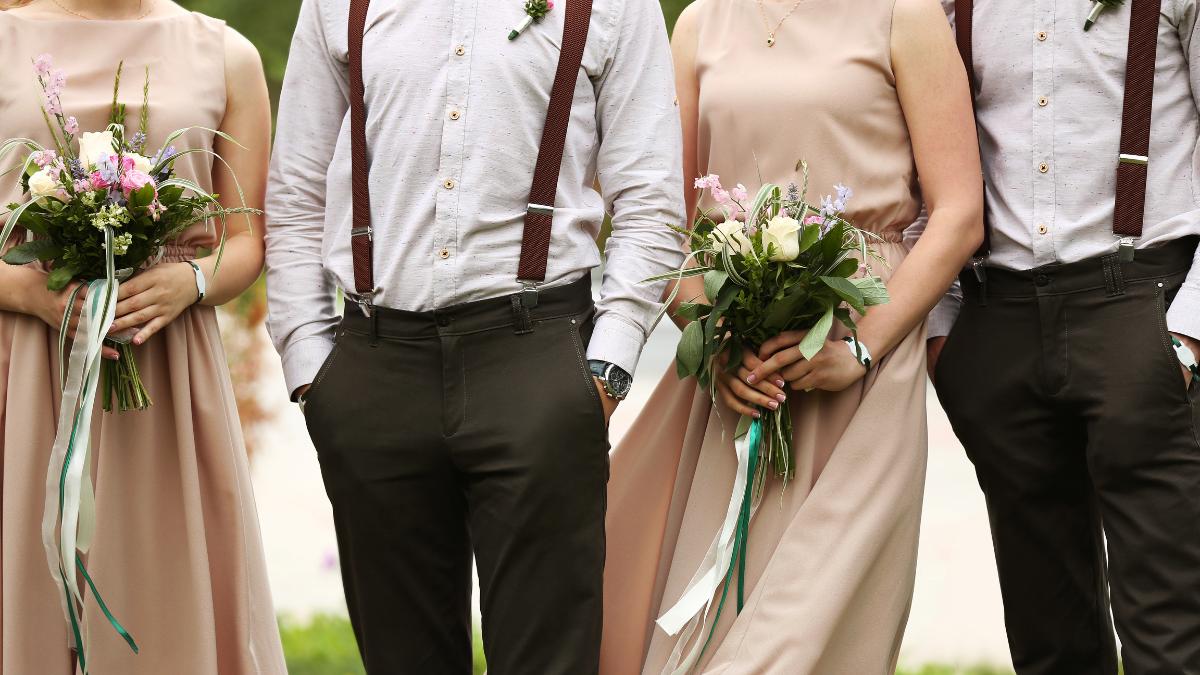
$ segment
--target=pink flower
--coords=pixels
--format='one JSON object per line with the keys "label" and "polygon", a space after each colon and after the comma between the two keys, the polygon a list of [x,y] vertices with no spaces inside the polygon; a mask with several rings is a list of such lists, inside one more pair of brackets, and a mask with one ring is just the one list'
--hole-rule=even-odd
{"label": "pink flower", "polygon": [[824,222],[824,218],[819,215],[811,215],[803,220],[805,225],[819,225]]}
{"label": "pink flower", "polygon": [[696,189],[721,189],[721,184],[719,178],[716,174],[709,174],[709,175],[696,179],[695,184],[694,183]]}
{"label": "pink flower", "polygon": [[730,190],[730,194],[735,201],[739,202],[745,202],[748,198],[748,192],[745,186],[739,183],[736,187]]}
{"label": "pink flower", "polygon": [[72,116],[68,117],[65,126],[65,130],[67,134],[72,135],[76,135],[79,131],[79,125],[76,117]]}
{"label": "pink flower", "polygon": [[731,203],[730,193],[720,187],[716,187],[711,190],[713,198],[718,204],[725,205]]}
{"label": "pink flower", "polygon": [[49,75],[53,66],[52,56],[49,54],[41,54],[34,60],[35,72],[42,77]]}
{"label": "pink flower", "polygon": [[167,208],[160,202],[156,199],[146,208],[151,216],[152,220],[157,221],[160,219],[161,215],[167,211]]}
{"label": "pink flower", "polygon": [[100,171],[96,171],[91,174],[90,180],[91,190],[107,189],[111,185],[103,177]]}
{"label": "pink flower", "polygon": [[42,151],[36,152],[31,156],[32,161],[41,168],[44,168],[53,163],[57,159],[56,152],[49,150]]}
{"label": "pink flower", "polygon": [[554,8],[554,1],[552,0],[547,0],[547,9],[549,10],[553,10]]}
{"label": "pink flower", "polygon": [[121,188],[127,200],[132,193],[139,190],[148,185],[153,186],[155,185],[153,178],[144,172],[135,170],[126,170],[121,177],[120,182]]}
{"label": "pink flower", "polygon": [[92,191],[93,188],[91,180],[85,179],[74,181],[73,185],[75,193],[80,194]]}

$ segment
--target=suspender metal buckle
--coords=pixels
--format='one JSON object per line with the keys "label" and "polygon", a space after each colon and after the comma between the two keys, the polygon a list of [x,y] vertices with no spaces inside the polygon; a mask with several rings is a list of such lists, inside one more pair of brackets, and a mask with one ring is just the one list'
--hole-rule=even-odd
{"label": "suspender metal buckle", "polygon": [[971,265],[973,271],[980,284],[986,284],[987,276],[986,274],[985,259],[981,257],[972,258]]}
{"label": "suspender metal buckle", "polygon": [[365,236],[371,241],[373,241],[373,229],[370,225],[366,227],[353,228],[351,231],[351,237],[353,238]]}
{"label": "suspender metal buckle", "polygon": [[1120,237],[1118,250],[1119,254],[1119,260],[1123,263],[1127,263],[1131,262],[1135,259],[1136,241],[1136,237]]}
{"label": "suspender metal buckle", "polygon": [[352,302],[356,304],[363,313],[365,317],[371,318],[374,312],[374,298],[381,289],[376,289],[363,294],[354,294],[346,291],[345,296]]}
{"label": "suspender metal buckle", "polygon": [[555,207],[532,203],[527,204],[527,212],[532,214],[553,215],[555,211]]}

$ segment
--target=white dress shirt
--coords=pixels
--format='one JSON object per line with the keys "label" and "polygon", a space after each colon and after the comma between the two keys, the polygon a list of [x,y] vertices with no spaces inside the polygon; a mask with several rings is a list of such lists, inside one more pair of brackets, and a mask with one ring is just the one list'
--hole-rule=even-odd
{"label": "white dress shirt", "polygon": [[[558,0],[548,16],[511,42],[506,35],[524,16],[524,0],[372,1],[363,43],[374,244],[376,305],[419,312],[515,293],[524,217],[562,39],[566,0]],[[595,0],[588,42],[578,80],[560,179],[545,288],[570,283],[602,263],[595,241],[607,212],[613,217],[595,329],[587,357],[611,362],[632,374],[658,311],[663,285],[641,282],[682,264],[682,238],[667,226],[684,224],[681,138],[670,49],[661,8],[656,0]],[[282,358],[289,392],[312,381],[332,347],[337,317],[336,288],[353,290],[351,242],[351,174],[347,30],[348,0],[304,0],[284,84],[268,198],[269,329]]]}
{"label": "white dress shirt", "polygon": [[[989,265],[1021,271],[1053,263],[1070,263],[1115,252],[1119,241],[1112,233],[1130,19],[1130,3],[1105,11],[1089,33],[1082,28],[1093,3],[1083,0],[976,0],[974,15],[974,71],[978,80],[977,113],[987,193],[987,214],[993,240]],[[1200,42],[1197,36],[1197,0],[1164,0],[1160,24],[1144,232],[1137,248],[1158,246],[1200,232]],[[1200,338],[1200,256],[1167,315],[1170,331]],[[930,338],[949,334],[961,302],[951,295],[935,310],[929,325]],[[942,0],[952,17],[953,0]]]}

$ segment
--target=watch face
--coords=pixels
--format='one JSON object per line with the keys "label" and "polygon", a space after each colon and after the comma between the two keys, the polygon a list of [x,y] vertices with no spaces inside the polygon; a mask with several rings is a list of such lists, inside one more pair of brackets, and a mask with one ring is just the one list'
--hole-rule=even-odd
{"label": "watch face", "polygon": [[610,392],[613,396],[619,399],[625,398],[630,392],[632,385],[632,377],[622,369],[615,367],[611,367],[607,375],[607,381]]}

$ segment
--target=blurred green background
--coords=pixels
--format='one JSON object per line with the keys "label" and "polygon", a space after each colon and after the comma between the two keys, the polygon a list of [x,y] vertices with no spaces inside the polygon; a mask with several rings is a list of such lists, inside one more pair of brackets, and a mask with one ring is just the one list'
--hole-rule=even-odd
{"label": "blurred green background", "polygon": [[[221,18],[256,44],[261,52],[273,100],[277,101],[286,66],[289,47],[301,0],[177,0],[185,7]],[[301,621],[285,617],[280,621],[290,675],[360,675],[364,673],[349,623],[344,617],[321,615]],[[258,371],[258,352],[249,336],[259,330],[266,310],[262,283],[229,307],[222,322],[235,383],[245,385],[254,381]],[[930,665],[913,671],[902,671],[897,675],[1003,675],[1012,671],[981,666]],[[249,441],[253,444],[255,424],[268,417],[268,413],[259,409],[253,395],[251,386],[237,386],[240,408]],[[663,0],[662,4],[668,27],[672,27],[679,13],[692,0]],[[483,657],[476,637],[476,673],[484,672]]]}

